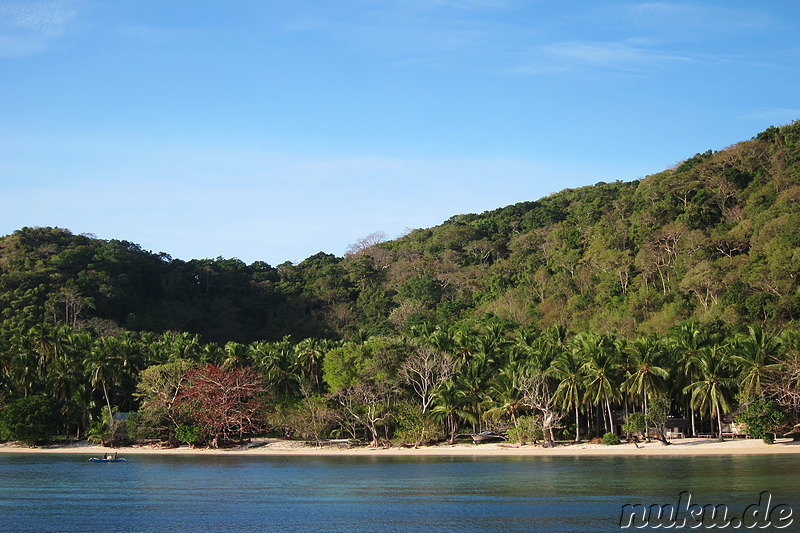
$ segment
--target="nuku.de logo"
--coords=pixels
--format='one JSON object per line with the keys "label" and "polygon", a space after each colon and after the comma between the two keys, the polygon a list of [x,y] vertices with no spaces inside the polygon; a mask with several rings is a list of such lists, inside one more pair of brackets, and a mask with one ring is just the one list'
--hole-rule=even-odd
{"label": "nuku.de logo", "polygon": [[793,510],[788,504],[774,503],[770,491],[764,491],[759,494],[759,501],[746,507],[740,515],[731,512],[726,504],[704,504],[692,503],[692,494],[683,490],[679,495],[677,504],[626,504],[622,506],[619,525],[621,529],[635,528],[692,529],[698,528],[711,529],[763,529],[768,528],[783,529],[793,525]]}

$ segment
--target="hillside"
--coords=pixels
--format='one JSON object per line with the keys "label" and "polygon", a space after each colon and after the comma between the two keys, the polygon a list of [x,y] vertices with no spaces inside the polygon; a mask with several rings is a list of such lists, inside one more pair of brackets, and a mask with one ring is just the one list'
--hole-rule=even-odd
{"label": "hillside", "polygon": [[128,330],[162,332],[170,330],[196,333],[211,342],[274,340],[287,336],[345,338],[361,333],[386,333],[421,324],[433,325],[496,320],[542,328],[561,323],[569,329],[628,335],[663,331],[689,318],[719,327],[734,327],[759,322],[774,330],[798,321],[800,306],[800,122],[778,128],[772,127],[753,138],[718,152],[702,152],[672,168],[635,182],[600,183],[480,214],[456,215],[435,228],[415,230],[397,240],[375,243],[368,239],[344,258],[320,253],[296,265],[245,264],[237,259],[179,261],[123,240],[102,240],[56,228],[24,228],[0,239],[0,327],[7,331],[25,331],[46,321],[90,328],[102,335]]}

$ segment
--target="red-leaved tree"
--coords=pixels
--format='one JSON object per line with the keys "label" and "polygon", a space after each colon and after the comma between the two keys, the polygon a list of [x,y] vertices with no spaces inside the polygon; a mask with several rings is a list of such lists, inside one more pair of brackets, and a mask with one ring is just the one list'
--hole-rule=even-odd
{"label": "red-leaved tree", "polygon": [[187,371],[187,385],[180,394],[179,402],[197,422],[205,436],[209,438],[212,446],[217,447],[219,436],[226,440],[230,434],[238,433],[240,441],[243,433],[257,431],[264,428],[267,413],[266,394],[256,371],[249,367],[225,369],[210,363]]}

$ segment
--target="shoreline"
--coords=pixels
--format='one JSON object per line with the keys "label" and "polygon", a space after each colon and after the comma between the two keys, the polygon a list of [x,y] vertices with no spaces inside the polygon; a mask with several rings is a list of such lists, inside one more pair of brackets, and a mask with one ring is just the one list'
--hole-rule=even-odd
{"label": "shoreline", "polygon": [[416,448],[393,447],[387,448],[370,448],[365,446],[346,448],[332,446],[316,447],[303,442],[278,439],[262,438],[255,439],[243,446],[222,449],[181,447],[177,448],[163,448],[155,446],[130,446],[114,448],[90,444],[86,442],[62,445],[48,445],[32,448],[12,443],[0,444],[0,454],[81,454],[97,456],[116,452],[121,456],[140,455],[251,456],[366,457],[590,457],[599,456],[695,456],[718,455],[773,455],[800,454],[800,443],[786,438],[776,440],[775,444],[768,445],[757,439],[734,439],[720,442],[715,439],[699,438],[674,439],[668,447],[658,442],[640,443],[638,448],[628,443],[613,446],[587,443],[561,444],[548,449],[537,445],[519,445],[508,443],[473,444],[469,443],[445,444]]}

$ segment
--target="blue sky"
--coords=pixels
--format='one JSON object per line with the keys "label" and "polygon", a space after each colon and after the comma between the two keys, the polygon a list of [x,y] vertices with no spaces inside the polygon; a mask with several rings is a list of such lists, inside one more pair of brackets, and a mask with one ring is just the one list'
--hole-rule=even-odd
{"label": "blue sky", "polygon": [[459,0],[332,0],[320,1],[88,0],[0,1],[0,236],[25,226],[57,226],[107,239],[124,239],[180,259],[236,257],[244,261],[298,262],[319,251],[342,256],[349,244],[379,230],[392,239],[414,228],[435,226],[455,214],[481,212],[601,181],[632,180],[660,171],[700,151],[720,149],[800,117],[800,2],[735,0],[678,2]]}

